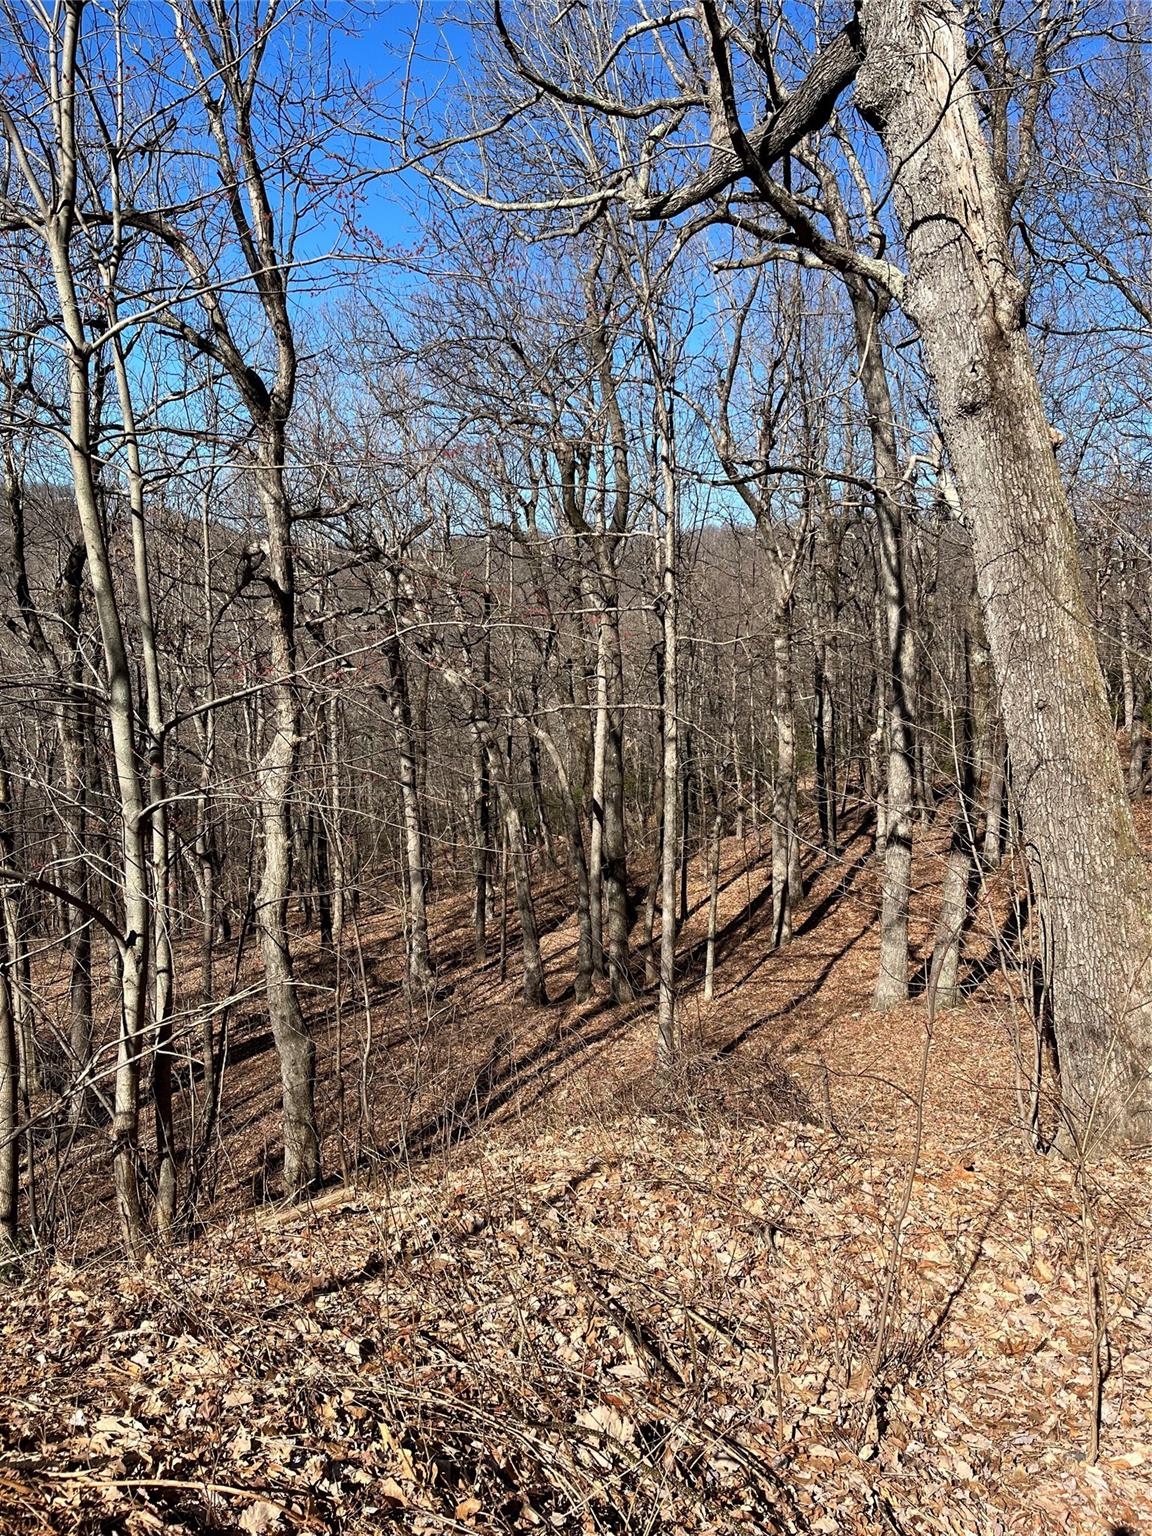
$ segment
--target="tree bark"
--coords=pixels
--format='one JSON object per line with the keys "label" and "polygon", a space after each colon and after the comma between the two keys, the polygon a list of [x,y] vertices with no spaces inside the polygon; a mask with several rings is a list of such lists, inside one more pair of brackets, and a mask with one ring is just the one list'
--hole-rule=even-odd
{"label": "tree bark", "polygon": [[883,817],[884,855],[880,923],[880,957],[872,1006],[882,1012],[908,997],[908,909],[910,896],[914,799],[915,795],[914,662],[905,570],[904,517],[899,488],[900,477],[893,408],[879,330],[881,312],[874,293],[863,280],[847,273],[844,278],[852,305],[859,380],[865,403],[873,458],[883,636],[885,641],[883,683],[886,690],[888,755]]}
{"label": "tree bark", "polygon": [[4,748],[0,742],[0,881],[4,881],[4,889],[0,897],[0,1264],[17,1251],[19,1204],[19,1151],[20,1069],[16,1012],[16,996],[19,986],[13,940],[17,925],[12,921],[11,904],[5,871],[14,866],[11,785]]}
{"label": "tree bark", "polygon": [[707,932],[703,996],[705,1001],[712,1001],[714,993],[714,980],[716,949],[721,842],[723,826],[723,819],[718,806],[713,817],[709,850]]}
{"label": "tree bark", "polygon": [[790,601],[776,601],[773,628],[774,684],[774,710],[777,739],[777,755],[772,824],[772,945],[779,948],[791,941],[794,893],[793,876],[796,836],[796,732],[792,677]]}
{"label": "tree bark", "polygon": [[973,97],[962,17],[949,0],[908,6],[904,0],[862,0],[865,59],[857,82],[856,105],[879,129],[895,176],[895,202],[910,260],[904,303],[918,330],[960,499],[971,522],[978,582],[1013,772],[1041,907],[1061,1074],[1063,1110],[1080,1148],[1152,1142],[1152,965],[1152,888],[1133,824],[1083,588],[1073,523],[1024,326],[1023,291],[1014,267],[1002,198]]}
{"label": "tree bark", "polygon": [[[162,1240],[170,1240],[174,1229],[177,1193],[177,1156],[173,1109],[173,1061],[171,1036],[174,995],[174,966],[169,905],[170,862],[163,706],[146,523],[145,486],[130,380],[119,334],[110,345],[120,407],[132,536],[133,560],[144,683],[147,742],[152,909],[152,1068],[156,1147],[156,1191],[154,1210],[156,1232]],[[117,306],[111,293],[108,302],[109,325],[117,323]]]}
{"label": "tree bark", "polygon": [[935,978],[935,1001],[940,1008],[959,1007],[963,1000],[960,976],[962,941],[968,915],[974,857],[974,820],[976,812],[976,760],[974,748],[974,720],[976,688],[973,673],[986,670],[971,654],[971,640],[966,632],[964,648],[964,696],[954,714],[953,737],[956,773],[956,799],[951,822],[949,845],[943,880],[930,975]]}
{"label": "tree bark", "polygon": [[288,912],[292,881],[292,793],[299,753],[300,709],[294,676],[296,587],[290,513],[283,479],[284,441],[281,426],[272,422],[261,436],[262,469],[258,484],[268,533],[268,597],[265,608],[271,670],[265,744],[256,771],[263,842],[263,855],[256,906],[269,1016],[280,1065],[284,1135],[284,1188],[288,1194],[299,1194],[319,1183],[321,1172],[319,1139],[315,1119],[315,1046],[298,1000],[288,925]]}
{"label": "tree bark", "polygon": [[382,648],[387,670],[386,695],[393,723],[403,818],[408,927],[406,965],[406,983],[410,1000],[422,999],[431,982],[432,974],[426,904],[427,879],[424,864],[427,841],[423,821],[417,746],[408,687],[408,670],[398,635],[399,617],[395,574],[390,575],[391,597],[391,630]]}

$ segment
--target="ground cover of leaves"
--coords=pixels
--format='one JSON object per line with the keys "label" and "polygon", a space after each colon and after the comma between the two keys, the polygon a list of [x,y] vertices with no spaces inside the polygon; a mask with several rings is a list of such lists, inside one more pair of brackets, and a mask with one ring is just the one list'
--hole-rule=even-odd
{"label": "ground cover of leaves", "polygon": [[[435,1151],[391,1159],[304,1207],[233,1208],[195,1241],[131,1269],[111,1258],[56,1259],[0,1297],[0,1531],[144,1532],[762,1532],[1125,1533],[1152,1529],[1152,1255],[1148,1165],[1116,1161],[1078,1182],[1067,1164],[1031,1153],[1019,1131],[1008,1002],[986,990],[935,1020],[921,1115],[916,1095],[925,1044],[925,1005],[915,1001],[878,1021],[866,1006],[875,954],[872,894],[850,858],[813,881],[810,910],[829,909],[768,962],[750,923],[722,948],[717,999],[693,1002],[690,1060],[673,1080],[651,1072],[651,1004],[622,1011],[614,1034],[600,1005],[551,1011],[546,1039],[567,1068],[544,1100],[534,1070],[489,1101],[480,1087]],[[502,1060],[539,1060],[538,1020],[501,1039]],[[1102,1374],[1099,1458],[1089,1463],[1095,1340]],[[721,920],[733,922],[760,891],[731,878]],[[509,989],[487,981],[491,1006],[514,1018]]]}
{"label": "ground cover of leaves", "polygon": [[1129,1174],[1117,1173],[1098,1190],[1111,1299],[1102,1460],[1083,1464],[1090,1410],[1088,1318],[1079,1201],[1066,1171],[1021,1180],[1021,1167],[991,1159],[951,1167],[929,1155],[914,1181],[896,1304],[874,1369],[878,1313],[892,1261],[891,1217],[901,1181],[900,1159],[818,1127],[793,1123],[733,1133],[692,1121],[691,1110],[619,1127],[575,1127],[519,1149],[505,1145],[362,1196],[343,1191],[312,1210],[237,1225],[185,1253],[134,1271],[58,1267],[5,1306],[4,1456],[0,1501],[8,1529],[334,1530],[989,1531],[1138,1529],[1152,1513],[1152,1337],[1146,1233],[1125,1207]]}

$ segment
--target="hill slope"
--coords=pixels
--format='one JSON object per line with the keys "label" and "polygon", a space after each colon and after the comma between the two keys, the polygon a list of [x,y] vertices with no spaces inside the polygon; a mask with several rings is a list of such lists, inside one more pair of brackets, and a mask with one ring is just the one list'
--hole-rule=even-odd
{"label": "hill slope", "polygon": [[[199,1241],[129,1272],[105,1258],[63,1263],[5,1295],[0,1530],[171,1531],[1118,1532],[1152,1521],[1152,1256],[1147,1169],[1117,1162],[1080,1187],[1068,1167],[1026,1152],[1019,1128],[1012,1025],[1005,990],[979,958],[996,947],[977,919],[969,1006],[939,1015],[928,1043],[922,1002],[878,1019],[867,1007],[876,954],[874,877],[863,829],[838,863],[817,867],[793,944],[775,955],[765,948],[763,869],[727,846],[717,998],[706,1006],[690,980],[682,1007],[690,1051],[675,1079],[651,1070],[652,999],[625,1009],[567,1003],[527,1016],[494,971],[456,971],[427,1039],[391,1025],[391,1074],[372,1072],[382,1138],[358,1185],[327,1191],[307,1209],[222,1203],[218,1223]],[[231,1114],[271,1096],[271,1058],[254,1050],[233,1083]],[[392,962],[381,927],[366,934],[381,994]],[[690,972],[703,921],[699,892],[684,947]],[[252,1158],[273,1129],[261,1110],[250,1114]],[[437,916],[442,951],[460,913],[448,902]],[[1103,1408],[1098,1462],[1088,1464],[1097,1395]],[[547,938],[554,958],[573,941],[559,918]],[[931,848],[917,854],[921,888],[934,880]],[[238,1166],[232,1192],[249,1187],[252,1169]]]}

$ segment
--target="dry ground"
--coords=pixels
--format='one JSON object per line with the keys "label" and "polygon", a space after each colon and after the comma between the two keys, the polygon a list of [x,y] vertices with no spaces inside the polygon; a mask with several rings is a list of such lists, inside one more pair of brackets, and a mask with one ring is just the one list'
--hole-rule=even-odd
{"label": "dry ground", "polygon": [[[1152,1532],[1152,1254],[1147,1164],[1114,1162],[1079,1184],[1066,1164],[1032,1154],[1020,1130],[1015,1017],[985,910],[969,935],[970,1000],[937,1018],[926,1058],[923,1000],[879,1018],[867,1009],[877,954],[875,876],[863,827],[836,862],[810,855],[810,887],[791,945],[775,954],[766,947],[766,872],[754,839],[726,844],[716,999],[701,1000],[703,891],[684,939],[686,1064],[673,1078],[653,1072],[653,999],[622,1008],[562,999],[535,1016],[517,1003],[514,944],[507,978],[460,964],[468,935],[464,901],[442,900],[435,911],[444,990],[420,1019],[401,1000],[395,918],[362,918],[363,971],[348,957],[337,997],[318,954],[304,955],[322,1033],[329,1158],[343,1178],[305,1209],[262,1202],[275,1135],[273,1062],[255,1010],[236,1015],[227,1104],[229,1159],[216,1169],[216,1204],[201,1238],[132,1270],[97,1252],[80,1224],[72,1252],[11,1287],[0,1305],[6,1352],[0,1383],[0,1531],[663,1532]],[[556,985],[571,969],[573,936],[559,879],[541,907]],[[916,957],[928,948],[940,847],[930,836],[917,851]],[[1094,1339],[1099,1346],[1100,1455],[1091,1463]]]}

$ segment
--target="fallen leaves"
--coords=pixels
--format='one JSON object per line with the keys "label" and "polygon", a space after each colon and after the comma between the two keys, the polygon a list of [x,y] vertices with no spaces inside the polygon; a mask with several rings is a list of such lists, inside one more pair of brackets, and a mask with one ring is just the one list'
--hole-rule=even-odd
{"label": "fallen leaves", "polygon": [[[1121,1167],[1101,1175],[1101,1228],[1111,1285],[1103,1457],[1094,1469],[1080,1460],[1089,1403],[1088,1340],[1076,1199],[1064,1171],[1035,1163],[972,1117],[956,1084],[981,1061],[977,1018],[949,1016],[925,1152],[908,1215],[896,1307],[880,1361],[873,1358],[879,1301],[891,1250],[891,1213],[906,1174],[906,1100],[884,1109],[865,1063],[867,1015],[841,1043],[841,1060],[857,1052],[858,1079],[837,1079],[839,1133],[797,1121],[781,1124],[629,1112],[612,1119],[530,1127],[520,1139],[494,1137],[366,1191],[225,1229],[138,1272],[61,1264],[0,1299],[5,1349],[0,1437],[0,1530],[139,1533],[324,1531],[373,1536],[384,1530],[591,1533],[640,1530],[690,1536],[751,1532],[979,1531],[1014,1536],[1152,1517],[1152,1313],[1147,1181]],[[886,1022],[885,1050],[899,1057],[900,1014]]]}

